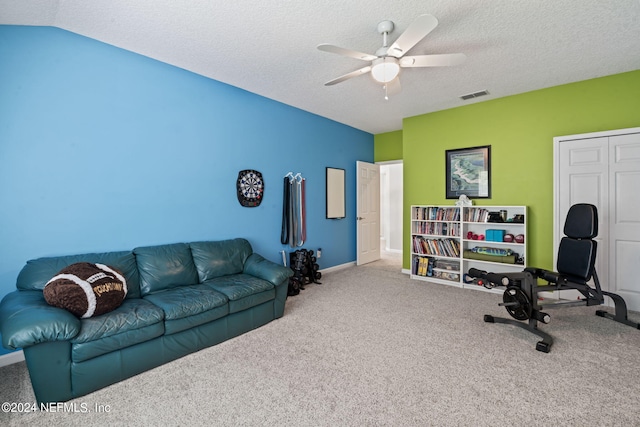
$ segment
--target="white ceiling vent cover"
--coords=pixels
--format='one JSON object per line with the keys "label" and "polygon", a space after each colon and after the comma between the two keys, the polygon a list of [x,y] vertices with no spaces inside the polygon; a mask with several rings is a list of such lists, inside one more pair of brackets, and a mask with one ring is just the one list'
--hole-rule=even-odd
{"label": "white ceiling vent cover", "polygon": [[487,95],[490,93],[486,90],[482,90],[477,92],[466,94],[459,97],[463,100],[467,100],[483,96]]}

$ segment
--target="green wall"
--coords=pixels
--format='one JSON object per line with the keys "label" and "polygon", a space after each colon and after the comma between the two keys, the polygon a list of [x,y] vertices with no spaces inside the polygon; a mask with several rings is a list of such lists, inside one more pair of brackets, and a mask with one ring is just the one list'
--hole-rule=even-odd
{"label": "green wall", "polygon": [[403,139],[402,141],[403,134],[401,130],[374,135],[374,157],[376,162],[399,160],[403,159]]}
{"label": "green wall", "polygon": [[[492,186],[492,199],[477,199],[474,204],[499,205],[528,205],[528,265],[553,269],[553,138],[559,136],[640,126],[640,70],[574,83],[483,102],[405,119],[401,133],[404,165],[404,223],[403,227],[404,253],[403,267],[408,270],[410,263],[410,206],[416,204],[437,204],[452,205],[456,201],[445,199],[445,150],[491,144]],[[376,138],[375,161],[387,160],[389,141],[399,137],[395,132]]]}

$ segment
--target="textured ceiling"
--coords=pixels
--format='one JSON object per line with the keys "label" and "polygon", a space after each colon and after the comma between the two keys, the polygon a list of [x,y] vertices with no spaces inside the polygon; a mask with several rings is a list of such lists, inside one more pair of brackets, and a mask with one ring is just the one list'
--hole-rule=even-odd
{"label": "textured ceiling", "polygon": [[[538,89],[617,73],[640,69],[640,0],[378,0],[244,0],[228,1],[182,0],[0,0],[0,24],[54,26],[150,57],[375,134],[401,129],[403,118]],[[385,102],[382,89],[367,74],[326,88],[325,82],[366,65],[364,61],[319,51],[315,46],[325,43],[373,54],[383,43],[376,29],[378,22],[388,19],[395,23],[397,29],[389,36],[392,43],[417,16],[426,13],[433,14],[440,25],[408,53],[412,55],[439,53],[464,53],[468,57],[464,64],[453,67],[403,69],[400,76],[402,91]],[[487,89],[489,96],[463,102],[458,96]]]}

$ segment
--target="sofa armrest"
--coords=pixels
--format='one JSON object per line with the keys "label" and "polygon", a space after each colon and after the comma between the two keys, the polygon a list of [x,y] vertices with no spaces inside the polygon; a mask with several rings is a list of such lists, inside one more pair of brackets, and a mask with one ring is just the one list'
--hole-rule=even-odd
{"label": "sofa armrest", "polygon": [[2,343],[4,347],[12,349],[22,348],[43,342],[69,340],[79,333],[81,326],[80,320],[71,313],[63,309],[51,306],[45,301],[42,291],[15,291],[6,295],[0,304],[0,332],[2,336]]}
{"label": "sofa armrest", "polygon": [[293,275],[293,271],[289,268],[280,265],[266,259],[260,255],[255,253],[252,253],[245,262],[243,269],[243,273],[251,275],[270,282],[275,286],[279,286],[284,283],[288,283],[288,279]]}

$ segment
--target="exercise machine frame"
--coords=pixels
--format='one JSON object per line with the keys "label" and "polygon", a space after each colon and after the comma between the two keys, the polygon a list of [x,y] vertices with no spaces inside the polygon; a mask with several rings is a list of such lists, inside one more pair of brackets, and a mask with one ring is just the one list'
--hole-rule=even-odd
{"label": "exercise machine frame", "polygon": [[[498,305],[505,307],[513,319],[496,317],[491,315],[484,315],[484,321],[488,323],[503,323],[517,326],[530,332],[542,338],[536,345],[536,350],[548,353],[553,343],[552,336],[538,328],[538,321],[547,324],[550,320],[550,315],[543,311],[543,308],[555,308],[571,306],[594,306],[604,304],[606,295],[613,300],[615,308],[614,315],[604,310],[596,310],[596,316],[610,319],[620,323],[640,329],[640,324],[629,320],[626,303],[622,297],[614,293],[602,290],[597,274],[593,270],[592,277],[595,287],[593,288],[585,284],[570,281],[560,275],[542,269],[526,268],[521,272],[511,273],[493,273],[471,268],[467,275],[472,278],[472,282],[490,289],[497,287],[506,287],[503,297],[503,302]],[[574,301],[563,301],[540,305],[538,298],[538,292],[560,291],[561,290],[576,290],[582,294],[581,299]],[[538,285],[538,279],[551,279],[557,282],[548,281],[546,285]]]}

